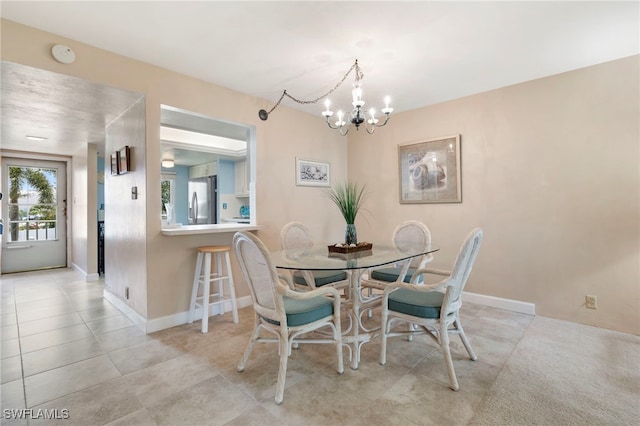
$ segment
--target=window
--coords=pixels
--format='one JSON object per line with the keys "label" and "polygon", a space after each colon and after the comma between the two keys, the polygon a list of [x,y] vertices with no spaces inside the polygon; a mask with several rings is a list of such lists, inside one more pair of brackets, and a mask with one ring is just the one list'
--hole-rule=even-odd
{"label": "window", "polygon": [[162,219],[170,223],[176,219],[173,217],[168,217],[168,209],[173,211],[175,215],[175,187],[176,177],[175,173],[163,172],[161,176],[161,200],[162,204],[161,208],[162,214]]}
{"label": "window", "polygon": [[9,221],[7,236],[9,242],[44,240],[57,240],[57,234],[57,169],[16,166],[8,166],[9,176],[9,197],[8,201]]}

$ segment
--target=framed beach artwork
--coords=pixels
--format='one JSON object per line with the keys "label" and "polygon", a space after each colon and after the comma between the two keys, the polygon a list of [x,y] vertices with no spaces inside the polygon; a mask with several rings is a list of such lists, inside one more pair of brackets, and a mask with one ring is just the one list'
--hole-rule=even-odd
{"label": "framed beach artwork", "polygon": [[130,149],[128,145],[119,150],[119,174],[124,174],[131,170],[131,166]]}
{"label": "framed beach artwork", "polygon": [[400,204],[420,203],[452,203],[461,202],[460,134],[423,141],[402,144],[398,146]]}
{"label": "framed beach artwork", "polygon": [[296,157],[296,185],[301,186],[311,186],[330,187],[330,164],[326,162],[321,162],[305,160]]}
{"label": "framed beach artwork", "polygon": [[110,171],[111,169],[111,175],[118,175],[119,173],[119,152],[113,152],[110,156],[110,160],[111,166]]}

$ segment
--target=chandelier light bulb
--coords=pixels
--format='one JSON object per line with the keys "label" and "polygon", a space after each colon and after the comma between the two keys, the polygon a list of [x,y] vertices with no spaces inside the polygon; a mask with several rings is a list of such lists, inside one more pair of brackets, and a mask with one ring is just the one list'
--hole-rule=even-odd
{"label": "chandelier light bulb", "polygon": [[326,98],[325,103],[326,110],[322,112],[322,115],[327,119],[333,115],[333,111],[330,110],[330,105],[331,103],[329,99],[327,99]]}
{"label": "chandelier light bulb", "polygon": [[372,108],[369,110],[370,118],[367,122],[369,123],[367,124],[375,124],[379,121],[375,118],[375,110],[376,109]]}
{"label": "chandelier light bulb", "polygon": [[353,101],[352,104],[355,108],[359,108],[363,106],[364,105],[364,101],[362,99],[362,89],[359,84],[357,84],[352,91],[352,97]]}
{"label": "chandelier light bulb", "polygon": [[393,108],[389,107],[390,99],[389,95],[384,98],[385,104],[385,108],[384,108],[380,111],[388,116],[390,115],[390,114],[393,110]]}

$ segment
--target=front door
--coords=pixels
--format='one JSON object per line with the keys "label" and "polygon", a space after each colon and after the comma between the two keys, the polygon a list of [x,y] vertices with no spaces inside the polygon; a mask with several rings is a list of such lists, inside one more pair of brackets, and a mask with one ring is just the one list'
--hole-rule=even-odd
{"label": "front door", "polygon": [[66,227],[66,163],[62,162],[11,158],[4,157],[2,161],[2,219],[4,225],[0,269],[2,273],[29,271],[67,266]]}

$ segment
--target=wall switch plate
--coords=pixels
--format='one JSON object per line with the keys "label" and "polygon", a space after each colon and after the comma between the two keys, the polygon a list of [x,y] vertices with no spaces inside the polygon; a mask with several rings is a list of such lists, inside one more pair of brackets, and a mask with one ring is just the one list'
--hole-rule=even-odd
{"label": "wall switch plate", "polygon": [[138,197],[138,190],[137,186],[133,186],[131,189],[131,198],[132,200],[136,200]]}
{"label": "wall switch plate", "polygon": [[586,308],[591,309],[597,309],[597,296],[591,295],[586,295]]}
{"label": "wall switch plate", "polygon": [[223,203],[222,207],[223,209],[227,209],[227,203]]}
{"label": "wall switch plate", "polygon": [[128,301],[129,297],[129,287],[125,287],[125,297]]}

